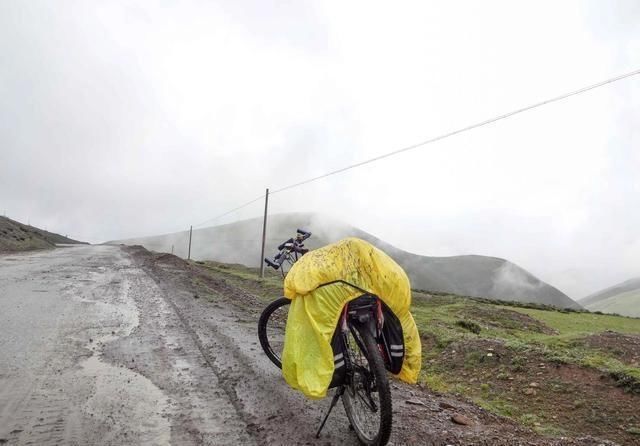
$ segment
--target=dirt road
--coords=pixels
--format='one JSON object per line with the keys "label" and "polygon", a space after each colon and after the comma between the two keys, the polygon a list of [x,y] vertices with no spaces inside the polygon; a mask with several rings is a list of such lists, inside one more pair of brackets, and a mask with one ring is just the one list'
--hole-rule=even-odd
{"label": "dirt road", "polygon": [[[235,445],[240,444],[357,444],[341,407],[334,411],[319,441],[313,435],[329,399],[311,402],[286,386],[278,370],[263,356],[256,338],[256,316],[260,309],[255,297],[220,280],[206,284],[220,299],[211,301],[196,297],[201,284],[189,265],[173,256],[154,256],[144,250],[109,246],[83,246],[36,253],[0,256],[0,444],[58,445],[117,444]],[[490,414],[468,402],[448,399],[416,387],[393,383],[394,427],[391,444],[443,445],[448,444],[604,444],[592,439],[544,439],[515,424]],[[462,425],[452,422],[452,415],[463,415],[471,424]]]}
{"label": "dirt road", "polygon": [[[251,444],[282,441],[295,430],[299,439],[310,438],[317,416],[305,421],[303,426],[284,427],[268,421],[270,417],[293,415],[306,403],[303,399],[283,400],[272,389],[278,381],[278,371],[258,355],[253,325],[238,324],[237,317],[218,309],[211,334],[216,339],[206,345],[157,283],[117,246],[90,246],[0,257],[0,359],[0,444]],[[256,363],[247,368],[239,351],[256,357]]]}

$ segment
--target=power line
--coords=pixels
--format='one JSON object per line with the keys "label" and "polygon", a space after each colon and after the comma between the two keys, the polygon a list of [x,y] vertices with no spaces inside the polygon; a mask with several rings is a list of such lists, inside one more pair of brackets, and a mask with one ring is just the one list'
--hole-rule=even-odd
{"label": "power line", "polygon": [[[271,195],[313,182],[336,174],[340,173],[418,148],[425,146],[450,137],[459,134],[496,122],[533,109],[574,96],[578,95],[602,86],[612,83],[640,74],[640,69],[593,84],[568,93],[545,100],[483,121],[440,135],[430,139],[407,146],[382,155],[377,156],[318,176],[314,177],[271,191]],[[223,217],[252,204],[257,201],[262,199],[266,196],[264,194],[228,211],[194,226],[197,227],[213,222]]]}
{"label": "power line", "polygon": [[636,75],[640,74],[640,70],[636,70],[631,72],[561,95],[488,119],[435,137],[418,143],[413,144],[379,156],[372,158],[305,180],[271,191],[271,195],[325,178],[336,174],[368,164],[405,152],[433,143],[458,134],[490,124],[533,109],[577,95],[602,86]]}

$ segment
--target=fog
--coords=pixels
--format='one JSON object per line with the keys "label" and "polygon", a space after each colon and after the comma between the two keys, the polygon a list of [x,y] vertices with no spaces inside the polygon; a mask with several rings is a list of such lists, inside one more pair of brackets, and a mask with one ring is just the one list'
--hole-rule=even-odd
{"label": "fog", "polygon": [[[263,194],[266,187],[277,189],[629,71],[640,68],[640,5],[637,1],[495,2],[408,2],[388,4],[329,2],[97,2],[63,1],[0,2],[0,214],[84,241],[97,242],[185,230]],[[338,218],[407,251],[432,256],[479,254],[509,259],[575,299],[640,274],[640,121],[640,77],[635,77],[388,159],[271,196],[270,212],[312,212]],[[264,205],[259,201],[209,224],[221,224],[261,215]]]}
{"label": "fog", "polygon": [[[349,237],[358,237],[381,249],[401,266],[409,278],[412,288],[471,296],[547,304],[562,308],[580,308],[576,303],[556,288],[551,287],[513,263],[494,257],[471,255],[439,257],[422,256],[406,252],[340,220],[329,218],[324,214],[302,213],[270,214],[268,221],[268,237],[265,244],[265,257],[272,258],[278,251],[277,246],[294,235],[297,227],[312,232],[312,236],[304,242],[305,248],[315,249]],[[259,217],[224,225],[155,236],[112,241],[129,245],[141,245],[150,250],[165,253],[172,253],[181,257],[196,260],[213,259],[222,262],[256,267],[264,263],[261,253],[261,239],[263,219]],[[276,273],[266,266],[268,272],[278,274],[283,270]],[[288,271],[290,265],[286,264],[284,270]]]}

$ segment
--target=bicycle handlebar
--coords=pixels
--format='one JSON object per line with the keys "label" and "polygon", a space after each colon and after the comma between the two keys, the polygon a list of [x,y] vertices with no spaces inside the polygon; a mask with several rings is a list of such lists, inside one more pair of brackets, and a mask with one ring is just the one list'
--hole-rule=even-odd
{"label": "bicycle handlebar", "polygon": [[307,253],[310,249],[305,248],[302,242],[310,237],[313,233],[298,228],[296,231],[298,235],[294,238],[290,238],[276,247],[280,251],[274,258],[275,262],[266,258],[264,259],[265,263],[276,270],[280,268],[287,257],[286,253],[294,252],[298,254],[303,255]]}

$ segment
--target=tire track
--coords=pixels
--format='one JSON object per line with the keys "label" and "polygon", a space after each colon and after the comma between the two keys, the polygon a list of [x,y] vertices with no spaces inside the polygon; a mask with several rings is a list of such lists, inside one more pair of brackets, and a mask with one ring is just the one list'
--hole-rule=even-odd
{"label": "tire track", "polygon": [[243,418],[238,413],[237,408],[222,387],[217,376],[210,367],[198,344],[171,305],[152,277],[142,270],[136,268],[136,273],[132,276],[130,293],[140,309],[140,324],[132,334],[109,345],[104,352],[109,362],[126,367],[147,378],[170,397],[171,409],[168,413],[171,423],[171,442],[182,445],[196,445],[207,444],[218,445],[255,444],[256,442]]}
{"label": "tire track", "polygon": [[235,410],[238,416],[245,424],[247,434],[257,440],[258,443],[265,444],[267,439],[256,426],[252,415],[248,412],[236,392],[233,381],[229,379],[229,374],[217,364],[214,358],[212,358],[197,334],[178,307],[169,296],[158,279],[152,275],[149,275],[161,291],[163,299],[171,308],[179,320],[184,330],[190,337],[207,367],[216,375],[219,385],[224,391]]}
{"label": "tire track", "polygon": [[[315,432],[329,401],[312,401],[293,391],[284,384],[281,376],[259,349],[255,324],[248,324],[229,306],[216,305],[213,314],[211,307],[203,313],[202,302],[193,298],[193,292],[186,291],[184,287],[175,285],[159,267],[140,260],[140,264],[162,291],[164,299],[174,312],[198,348],[207,365],[217,377],[220,385],[236,408],[238,414],[247,424],[249,433],[261,444],[316,444]],[[353,445],[358,444],[355,435],[350,435],[346,416],[341,405],[336,407],[323,431],[322,438],[336,444]],[[236,290],[232,285],[222,282],[218,291],[230,299],[237,293],[242,293],[242,302],[256,299],[241,290]]]}

